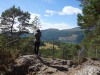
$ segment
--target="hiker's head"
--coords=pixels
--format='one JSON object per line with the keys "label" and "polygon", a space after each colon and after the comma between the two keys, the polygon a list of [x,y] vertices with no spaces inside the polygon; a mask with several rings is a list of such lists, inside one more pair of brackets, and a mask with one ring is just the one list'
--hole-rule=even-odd
{"label": "hiker's head", "polygon": [[40,32],[40,29],[37,29],[37,32]]}

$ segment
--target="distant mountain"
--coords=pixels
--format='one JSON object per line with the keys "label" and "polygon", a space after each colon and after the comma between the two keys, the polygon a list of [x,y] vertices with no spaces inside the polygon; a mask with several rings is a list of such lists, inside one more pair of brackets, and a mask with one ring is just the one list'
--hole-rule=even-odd
{"label": "distant mountain", "polygon": [[[82,29],[79,28],[81,27],[75,27],[77,28],[68,29],[64,30],[52,29],[41,30],[42,34],[42,40],[45,41],[52,41],[52,40],[64,42],[69,43],[81,43],[84,37],[84,30]],[[22,37],[33,36],[35,35],[32,33],[28,34],[24,34],[20,36]]]}
{"label": "distant mountain", "polygon": [[63,30],[53,29],[48,29],[40,31],[42,32],[42,40],[47,41],[52,41],[52,40],[65,42],[70,43],[81,43],[82,39],[83,41],[84,35],[84,30],[82,29],[79,28],[81,27],[77,27],[75,28]]}

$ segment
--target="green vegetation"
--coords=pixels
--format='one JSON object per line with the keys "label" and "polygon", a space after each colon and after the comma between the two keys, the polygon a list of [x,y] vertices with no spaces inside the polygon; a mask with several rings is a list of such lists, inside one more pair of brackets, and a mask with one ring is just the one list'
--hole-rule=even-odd
{"label": "green vegetation", "polygon": [[99,8],[100,4],[100,0],[79,0],[81,1],[81,5],[83,13],[84,14],[78,14],[78,24],[81,28],[85,29],[85,37],[82,43],[82,45],[84,45],[87,51],[86,54],[87,52],[87,57],[96,58],[100,58],[100,6]]}
{"label": "green vegetation", "polygon": [[[99,9],[100,4],[100,0],[79,0],[82,2],[81,5],[83,13],[84,14],[78,14],[78,18],[77,20],[78,24],[80,27],[75,29],[65,30],[59,31],[61,30],[51,29],[42,31],[43,34],[42,35],[43,37],[42,38],[43,40],[41,45],[40,52],[41,56],[46,57],[58,58],[65,59],[77,60],[78,51],[84,46],[86,50],[86,57],[95,58],[100,58],[100,7]],[[0,68],[1,66],[2,65],[7,64],[11,62],[17,57],[21,55],[30,54],[34,54],[34,37],[30,36],[25,37],[21,37],[24,35],[21,35],[26,33],[29,34],[29,29],[28,31],[26,27],[30,27],[34,30],[38,28],[39,28],[40,24],[41,26],[39,18],[36,16],[34,20],[30,25],[29,23],[30,17],[30,13],[28,12],[23,12],[19,7],[17,8],[14,6],[4,11],[1,16],[2,18],[0,24],[1,31],[0,36]],[[14,25],[16,24],[17,21],[19,23],[18,28],[18,30],[14,29]],[[83,33],[84,30],[85,34],[85,36]],[[83,38],[84,37],[84,40],[82,41]],[[63,42],[59,42],[59,40],[61,41]],[[48,45],[45,44],[49,43],[48,44]],[[81,27],[82,29],[79,28]],[[82,44],[78,44],[80,43]],[[65,43],[66,42],[68,43]]]}
{"label": "green vegetation", "polygon": [[[3,12],[2,12],[0,20],[0,32],[1,30],[0,35],[0,67],[6,63],[10,63],[9,62],[11,63],[14,59],[20,55],[27,54],[33,54],[33,47],[34,49],[33,43],[34,37],[28,37],[22,38],[22,36],[21,38],[22,34],[29,33],[29,29],[28,31],[27,27],[33,27],[33,24],[35,23],[29,24],[30,17],[30,13],[29,12],[25,12],[20,9],[19,7],[17,8],[14,6],[12,6],[12,7],[8,9]],[[18,29],[17,30],[13,27],[17,24],[16,23],[20,24],[18,25]]]}
{"label": "green vegetation", "polygon": [[[42,40],[51,41],[51,40],[60,41],[68,43],[76,43],[80,44],[82,41],[84,37],[84,29],[80,29],[80,27],[75,27],[77,28],[63,30],[52,29],[42,30]],[[48,36],[48,37],[47,38],[47,36]]]}
{"label": "green vegetation", "polygon": [[[58,41],[59,42],[55,41],[52,43],[53,42],[49,42],[49,44],[44,46],[40,49],[40,52],[43,57],[50,57],[55,58],[68,59],[74,59],[72,60],[77,59],[78,52],[81,48],[82,47],[78,44],[72,44],[60,42]],[[48,46],[49,46],[49,47],[48,48]]]}

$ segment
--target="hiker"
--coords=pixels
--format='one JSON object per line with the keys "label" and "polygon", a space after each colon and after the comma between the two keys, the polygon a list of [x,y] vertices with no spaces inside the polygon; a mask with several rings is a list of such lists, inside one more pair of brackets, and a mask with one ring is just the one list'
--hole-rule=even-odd
{"label": "hiker", "polygon": [[34,52],[37,56],[38,55],[40,43],[41,33],[40,29],[37,29],[34,35],[35,36],[34,45]]}

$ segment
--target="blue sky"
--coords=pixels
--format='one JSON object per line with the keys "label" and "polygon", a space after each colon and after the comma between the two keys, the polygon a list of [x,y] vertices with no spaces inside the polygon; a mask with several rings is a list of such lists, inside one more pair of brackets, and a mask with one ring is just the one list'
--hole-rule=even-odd
{"label": "blue sky", "polygon": [[81,9],[80,5],[79,7],[80,2],[76,0],[2,0],[0,3],[0,14],[7,9],[13,6],[14,4],[16,7],[20,7],[22,9],[20,10],[27,11],[30,13],[31,13],[31,22],[34,18],[34,16],[39,16],[41,23],[41,29],[56,28],[61,30],[64,29],[68,29],[72,28],[77,27],[77,15],[78,13],[82,13]]}

